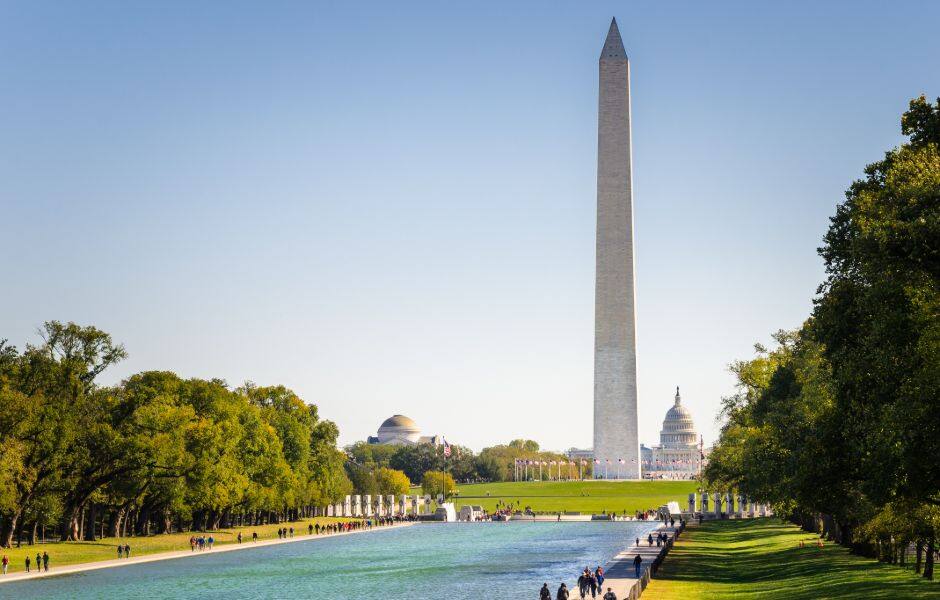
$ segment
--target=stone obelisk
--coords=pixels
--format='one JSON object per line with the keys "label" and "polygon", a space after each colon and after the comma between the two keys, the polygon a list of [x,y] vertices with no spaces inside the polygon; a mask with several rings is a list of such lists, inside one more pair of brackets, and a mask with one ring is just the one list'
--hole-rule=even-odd
{"label": "stone obelisk", "polygon": [[615,19],[611,24],[599,61],[599,91],[595,319],[594,428],[595,477],[639,479],[640,471],[637,414],[635,303],[632,185],[631,119],[629,82],[630,66]]}

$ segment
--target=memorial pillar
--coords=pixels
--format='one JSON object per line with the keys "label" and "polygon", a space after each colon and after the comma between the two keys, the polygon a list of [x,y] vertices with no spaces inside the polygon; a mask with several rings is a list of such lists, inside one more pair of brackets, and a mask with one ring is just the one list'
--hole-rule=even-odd
{"label": "memorial pillar", "polygon": [[716,518],[720,518],[722,510],[722,495],[718,492],[714,492],[714,514]]}
{"label": "memorial pillar", "polygon": [[342,517],[351,517],[353,513],[352,510],[352,495],[346,495],[345,497]]}
{"label": "memorial pillar", "polygon": [[708,492],[703,492],[701,499],[701,511],[703,515],[709,511],[709,496]]}
{"label": "memorial pillar", "polygon": [[688,512],[694,514],[696,505],[696,493],[688,493]]}

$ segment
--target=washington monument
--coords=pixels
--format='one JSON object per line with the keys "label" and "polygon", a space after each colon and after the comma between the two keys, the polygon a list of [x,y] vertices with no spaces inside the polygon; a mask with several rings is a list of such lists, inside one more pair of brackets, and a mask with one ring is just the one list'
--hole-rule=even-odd
{"label": "washington monument", "polygon": [[594,407],[594,477],[639,479],[640,474],[637,409],[634,255],[633,240],[631,117],[629,82],[630,66],[617,25],[613,19],[599,61],[599,91],[595,316]]}

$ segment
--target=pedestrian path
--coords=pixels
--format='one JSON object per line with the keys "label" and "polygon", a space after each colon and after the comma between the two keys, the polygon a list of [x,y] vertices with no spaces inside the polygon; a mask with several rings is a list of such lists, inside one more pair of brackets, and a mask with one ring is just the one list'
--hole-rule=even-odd
{"label": "pedestrian path", "polygon": [[318,539],[328,539],[341,536],[378,531],[411,526],[416,522],[404,522],[399,524],[367,528],[328,534],[299,535],[291,538],[273,539],[254,542],[248,541],[241,543],[231,543],[215,546],[212,550],[194,551],[190,549],[144,555],[125,559],[116,559],[68,565],[53,568],[48,571],[17,572],[0,575],[0,584],[82,572],[87,571],[145,563],[227,552]]}
{"label": "pedestrian path", "polygon": [[[665,532],[672,541],[678,528],[661,524],[651,532],[654,539],[651,547],[646,539],[641,538],[638,546],[634,543],[616,555],[605,567],[605,580],[603,584],[603,594],[610,586],[619,600],[635,600],[646,586],[649,581],[651,568],[655,560],[666,553],[671,545],[657,546],[655,539],[658,533]],[[642,559],[640,577],[636,579],[634,561],[638,553]]]}

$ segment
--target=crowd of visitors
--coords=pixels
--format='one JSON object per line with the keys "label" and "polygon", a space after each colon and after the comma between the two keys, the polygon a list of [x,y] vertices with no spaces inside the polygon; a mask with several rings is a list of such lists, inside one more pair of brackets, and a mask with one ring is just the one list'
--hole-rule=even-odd
{"label": "crowd of visitors", "polygon": [[[617,596],[609,586],[605,594],[603,591],[603,585],[605,578],[604,571],[601,566],[597,566],[593,571],[588,567],[584,568],[577,581],[578,589],[580,600],[585,600],[589,593],[592,599],[603,593],[602,600],[617,600]],[[570,592],[563,581],[555,593],[555,600],[570,600]],[[547,583],[544,583],[540,591],[539,600],[552,600],[551,592]]]}

